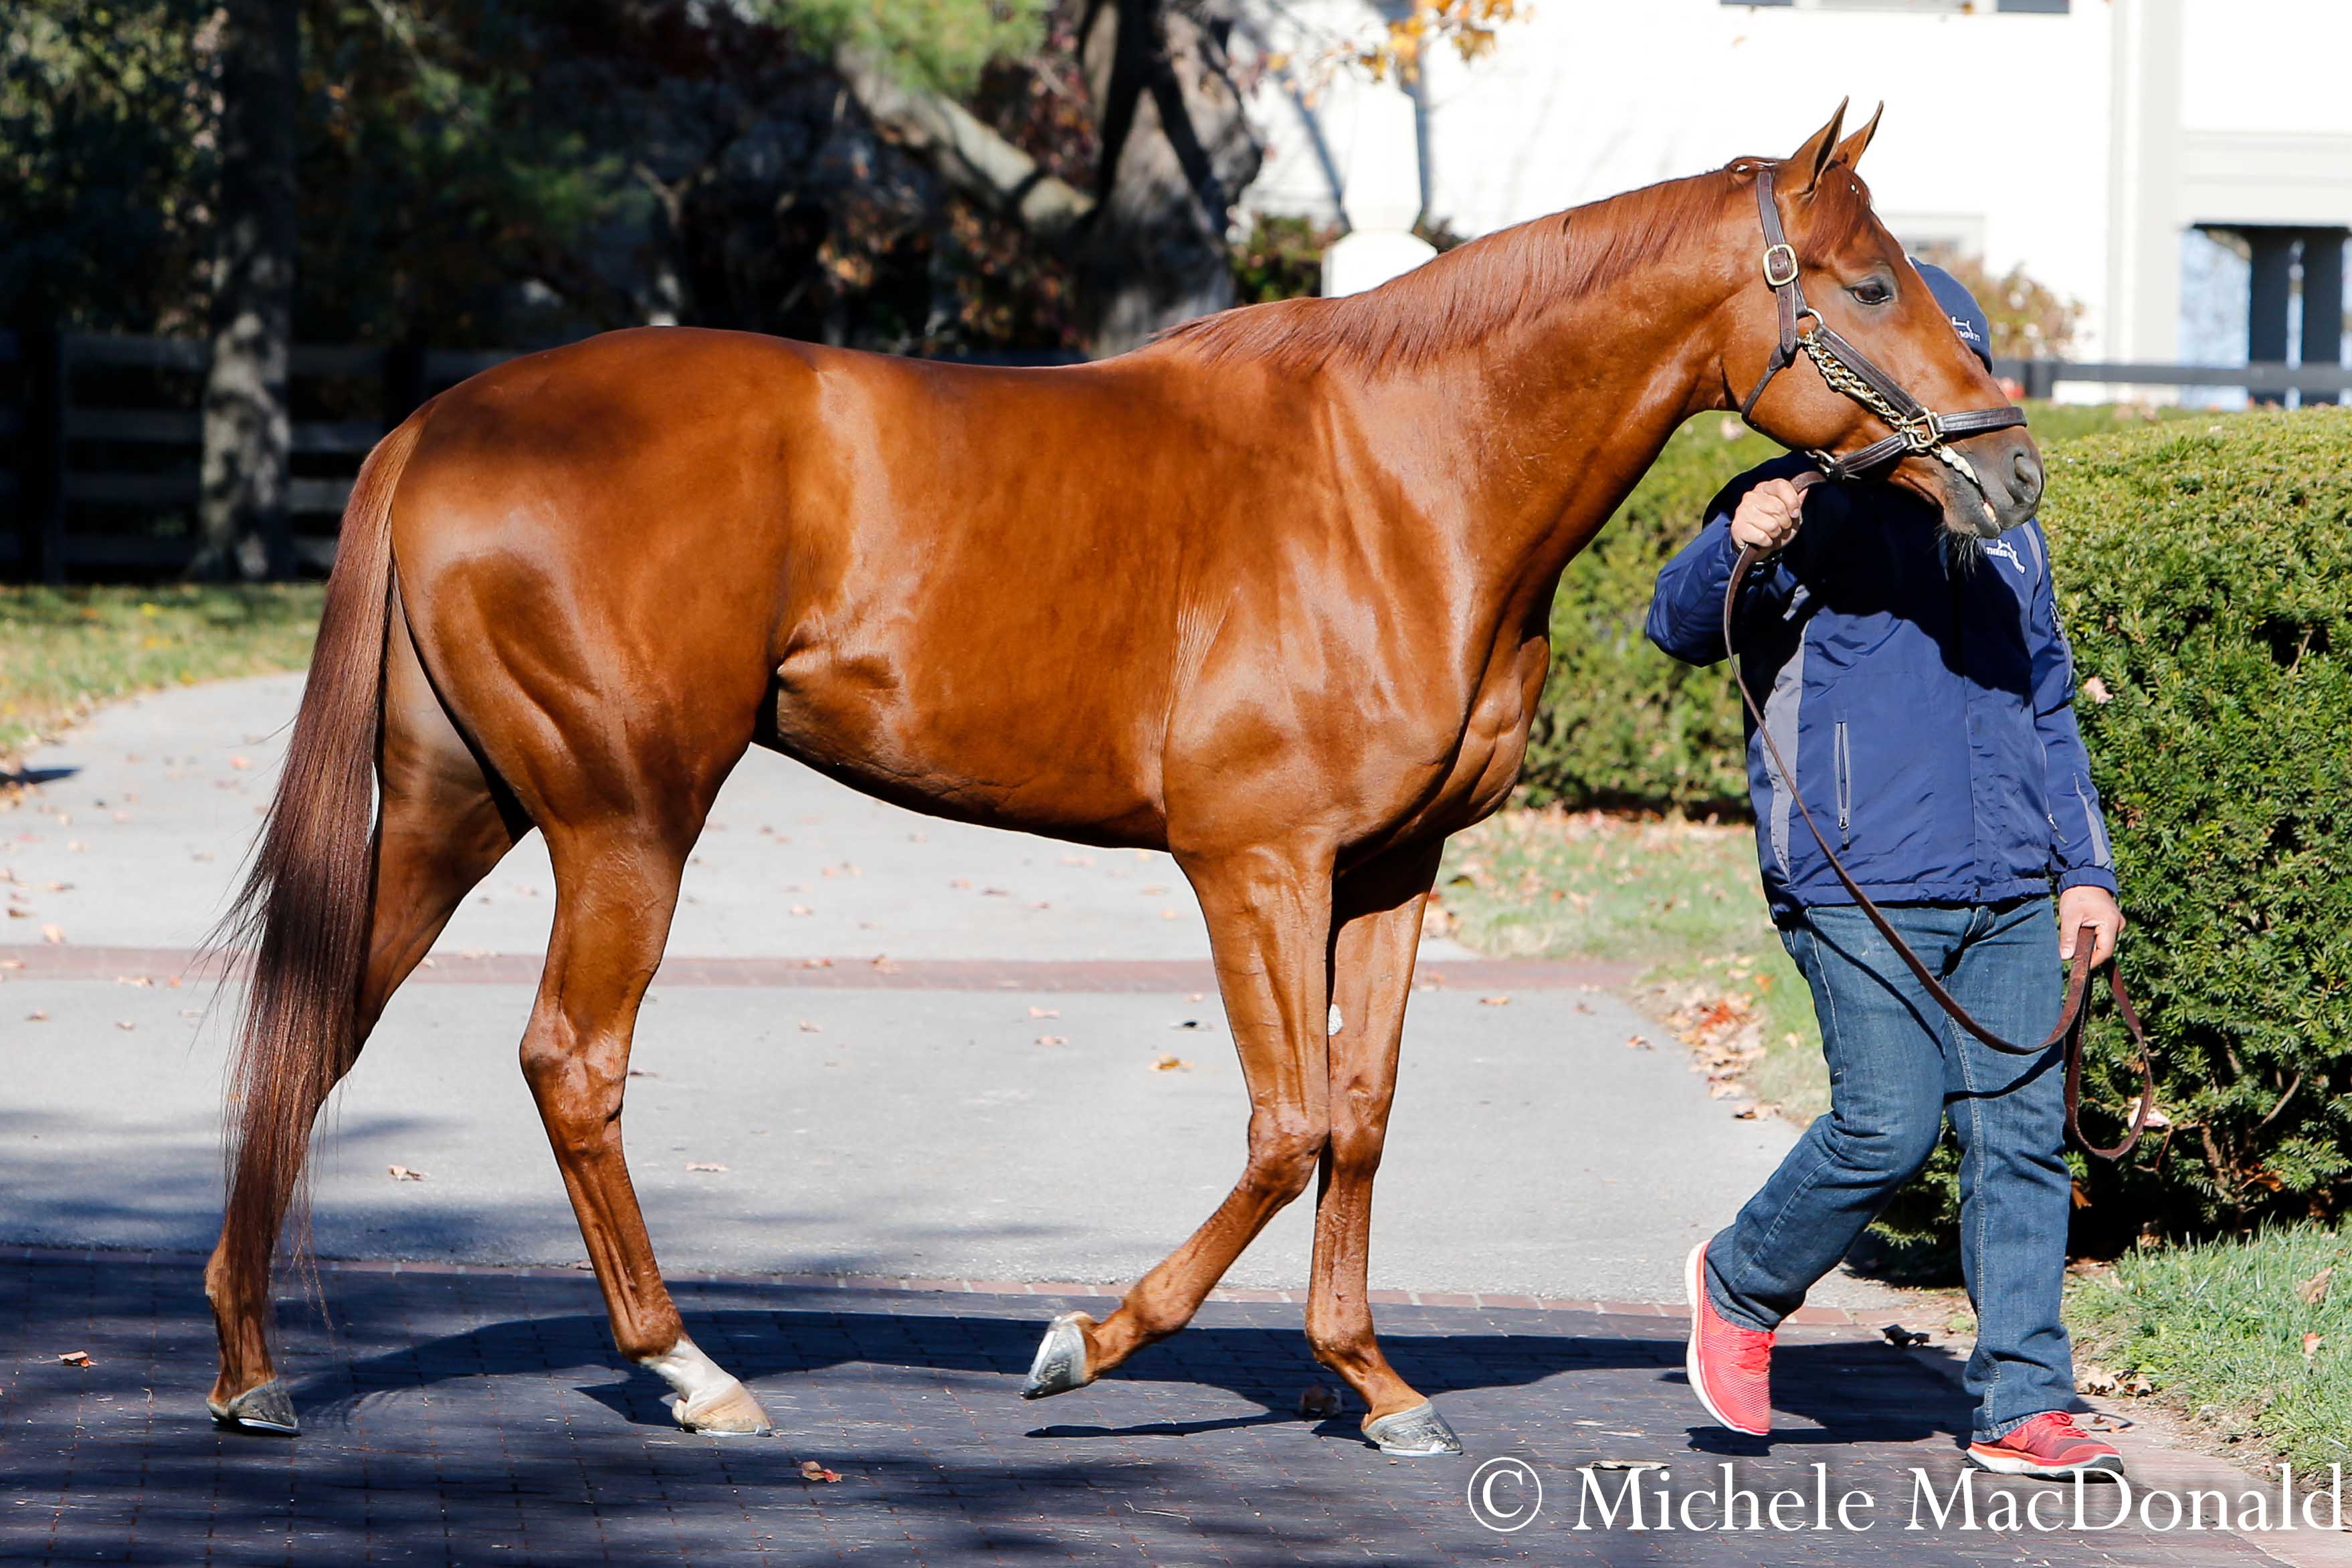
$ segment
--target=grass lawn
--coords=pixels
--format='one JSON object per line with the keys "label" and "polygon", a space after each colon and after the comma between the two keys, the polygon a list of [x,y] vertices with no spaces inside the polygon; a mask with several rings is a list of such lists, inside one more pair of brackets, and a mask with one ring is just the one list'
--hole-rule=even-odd
{"label": "grass lawn", "polygon": [[1827,1108],[1827,1084],[1810,995],[1766,914],[1750,826],[1551,810],[1507,810],[1452,839],[1437,889],[1454,936],[1476,951],[1498,956],[1590,957],[1642,963],[1641,1002],[1669,1020],[1724,1099],[1740,1092],[1802,1123]]}
{"label": "grass lawn", "polygon": [[0,585],[0,764],[5,764],[44,736],[53,734],[100,703],[158,688],[304,667],[317,629],[323,588],[315,584],[264,586],[187,585],[68,587]]}
{"label": "grass lawn", "polygon": [[2078,1373],[2089,1388],[2112,1384],[2119,1393],[2145,1393],[2178,1409],[2225,1453],[2252,1462],[2280,1458],[2324,1479],[2329,1463],[2352,1465],[2352,1231],[2305,1226],[2271,1229],[2248,1238],[2146,1247],[2069,1282],[2068,1318],[2075,1331]]}

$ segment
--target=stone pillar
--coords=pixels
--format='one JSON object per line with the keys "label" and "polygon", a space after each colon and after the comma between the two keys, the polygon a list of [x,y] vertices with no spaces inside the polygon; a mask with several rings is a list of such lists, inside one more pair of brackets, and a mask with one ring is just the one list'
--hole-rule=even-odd
{"label": "stone pillar", "polygon": [[1425,262],[1435,254],[1433,247],[1411,232],[1423,207],[1414,100],[1392,81],[1360,84],[1355,92],[1354,129],[1345,156],[1343,203],[1349,231],[1323,253],[1323,294],[1328,298],[1370,289]]}

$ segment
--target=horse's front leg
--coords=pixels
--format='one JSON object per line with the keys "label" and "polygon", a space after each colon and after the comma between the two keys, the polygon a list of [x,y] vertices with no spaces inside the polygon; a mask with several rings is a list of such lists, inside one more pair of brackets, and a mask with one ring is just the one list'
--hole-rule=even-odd
{"label": "horse's front leg", "polygon": [[1206,916],[1223,996],[1251,1100],[1246,1163],[1224,1201],[1186,1242],[1132,1287],[1112,1316],[1098,1324],[1084,1313],[1065,1314],[1050,1327],[1023,1392],[1032,1399],[1079,1387],[1126,1361],[1134,1352],[1182,1328],[1233,1262],[1272,1216],[1311,1182],[1328,1139],[1326,965],[1333,896],[1330,857],[1285,847],[1183,862]]}
{"label": "horse's front leg", "polygon": [[1329,1040],[1330,1140],[1322,1158],[1307,1332],[1315,1355],[1349,1384],[1368,1407],[1362,1430],[1385,1451],[1397,1454],[1460,1453],[1461,1442],[1430,1403],[1392,1369],[1377,1343],[1368,1292],[1368,1256],[1372,1191],[1393,1098],[1402,1032],[1425,902],[1442,852],[1442,843],[1396,852],[1350,873],[1339,883],[1332,989],[1340,1025]]}

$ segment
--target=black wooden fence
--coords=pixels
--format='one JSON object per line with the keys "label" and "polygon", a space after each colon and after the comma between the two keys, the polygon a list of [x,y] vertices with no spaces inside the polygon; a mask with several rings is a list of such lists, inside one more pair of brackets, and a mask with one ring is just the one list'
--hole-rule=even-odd
{"label": "black wooden fence", "polygon": [[[210,350],[202,341],[37,330],[0,333],[0,569],[7,574],[37,580],[163,574],[184,569],[195,551],[202,417],[196,409]],[[321,570],[331,559],[336,524],[361,459],[383,434],[431,395],[523,351],[454,351],[299,344],[290,353],[293,463],[288,499],[298,560]]]}
{"label": "black wooden fence", "polygon": [[[0,576],[43,581],[173,574],[186,569],[196,550],[201,419],[197,407],[210,349],[202,341],[41,330],[0,332]],[[331,562],[336,525],[361,459],[379,438],[431,395],[525,351],[297,345],[291,352],[292,461],[289,502],[296,559],[316,570]],[[2003,361],[1998,368],[2022,382],[2031,395],[2047,396],[2059,382],[2244,387],[2259,397],[2294,390],[2308,401],[2352,390],[2352,369],[2268,363],[2236,367]],[[1062,363],[1069,356],[1045,355],[998,363]]]}

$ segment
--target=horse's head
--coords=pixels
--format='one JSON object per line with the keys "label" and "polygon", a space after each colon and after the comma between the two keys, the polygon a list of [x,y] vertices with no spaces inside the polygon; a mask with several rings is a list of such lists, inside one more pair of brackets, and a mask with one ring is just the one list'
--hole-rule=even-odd
{"label": "horse's head", "polygon": [[[1828,122],[1784,162],[1742,159],[1730,168],[1747,199],[1727,220],[1748,236],[1722,352],[1727,381],[1750,400],[1744,413],[1761,430],[1785,445],[1844,459],[1909,431],[1870,471],[1937,505],[1948,529],[1986,538],[2031,517],[2043,489],[2041,458],[2021,418],[2002,427],[1994,413],[2008,402],[1998,384],[1961,339],[1896,241],[1875,216],[1855,167],[1879,120],[1842,139],[1843,104]],[[1772,247],[1762,197],[1785,230],[1785,247]],[[1916,416],[1919,407],[1941,417],[1963,415],[1951,432]],[[1797,311],[1792,326],[1784,325],[1784,306]]]}

